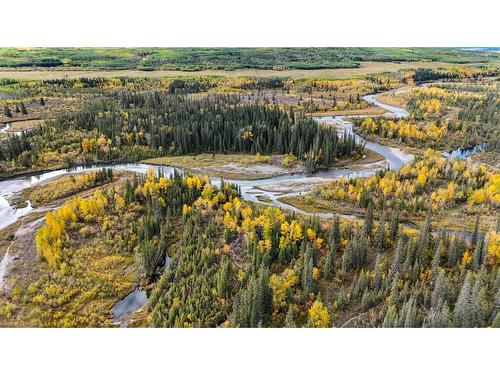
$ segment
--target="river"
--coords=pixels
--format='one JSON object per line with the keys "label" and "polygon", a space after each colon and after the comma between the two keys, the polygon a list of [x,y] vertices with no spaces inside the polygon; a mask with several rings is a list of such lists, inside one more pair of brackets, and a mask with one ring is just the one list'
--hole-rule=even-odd
{"label": "river", "polygon": [[[306,193],[319,184],[343,177],[351,178],[358,177],[368,177],[380,170],[388,168],[395,170],[414,160],[415,156],[400,149],[365,140],[355,133],[356,142],[364,143],[366,148],[380,154],[384,157],[383,161],[361,165],[355,169],[345,168],[334,168],[318,171],[312,174],[300,173],[290,174],[259,180],[224,180],[230,183],[234,183],[240,186],[242,198],[247,201],[258,202],[303,214],[310,214],[293,206],[280,202],[279,198],[301,195]],[[120,163],[118,164],[105,164],[63,169],[26,176],[15,177],[0,181],[0,229],[7,227],[33,210],[32,204],[28,200],[25,207],[19,208],[13,205],[9,201],[14,195],[28,188],[63,175],[94,171],[107,167],[117,170],[130,171],[144,174],[150,169],[167,176],[176,172],[183,173],[182,169],[166,166],[149,165],[142,163]],[[113,321],[125,326],[134,312],[144,306],[147,300],[146,293],[137,289],[116,304],[113,309]],[[352,116],[324,116],[315,118],[318,122],[336,127],[349,133],[353,133],[352,123],[348,119],[354,117],[367,117],[351,115]],[[383,108],[387,112],[382,116],[397,118],[408,116],[408,112],[404,109],[380,103],[377,99],[378,94],[370,94],[362,98],[370,104]],[[0,286],[3,282],[3,278],[10,259],[8,250],[0,263]],[[449,157],[459,157],[464,154],[459,151],[452,151]],[[327,218],[334,216],[334,213],[320,213],[316,216]],[[211,182],[215,185],[220,185],[220,178],[211,178]],[[355,218],[348,215],[340,215],[347,218]],[[1,131],[7,131],[7,125]],[[263,197],[267,201],[259,201]]]}
{"label": "river", "polygon": [[[263,203],[304,214],[308,213],[293,206],[280,202],[278,198],[300,195],[306,193],[319,184],[343,177],[351,178],[358,177],[368,177],[382,169],[389,168],[395,170],[414,160],[414,155],[397,148],[366,140],[355,133],[356,142],[364,143],[366,148],[383,156],[385,161],[361,165],[355,169],[345,168],[334,168],[318,171],[312,174],[298,173],[257,180],[225,180],[226,182],[238,184],[241,189],[242,198],[249,201]],[[0,229],[7,227],[33,210],[33,208],[28,200],[24,208],[18,208],[9,202],[9,198],[25,189],[62,175],[96,171],[105,166],[114,169],[135,172],[145,174],[149,168],[168,176],[176,171],[182,174],[183,169],[166,166],[158,166],[141,163],[121,163],[117,164],[105,164],[64,169],[41,173],[28,176],[15,177],[0,181]],[[366,116],[349,115],[351,116],[328,116],[314,117],[318,122],[331,125],[349,133],[353,133],[352,122],[348,121],[349,118]],[[380,103],[377,99],[379,94],[370,94],[363,97],[366,102],[387,110],[383,116],[395,118],[408,117],[408,112],[404,109]],[[473,149],[457,150],[445,154],[445,156],[462,158],[481,150],[484,145],[480,145]],[[220,178],[211,178],[211,182],[216,185],[220,185]],[[321,217],[333,217],[333,213],[316,214]],[[259,197],[264,199],[259,201]]]}

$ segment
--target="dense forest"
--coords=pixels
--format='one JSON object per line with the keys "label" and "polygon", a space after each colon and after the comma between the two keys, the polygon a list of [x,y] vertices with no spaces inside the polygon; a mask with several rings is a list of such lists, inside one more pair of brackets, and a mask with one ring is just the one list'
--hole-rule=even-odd
{"label": "dense forest", "polygon": [[[404,70],[343,79],[321,78],[210,76],[147,78],[70,78],[27,81],[15,79],[1,79],[0,175],[7,190],[19,184],[19,190],[1,195],[0,255],[6,263],[0,296],[0,326],[77,327],[139,326],[144,327],[500,327],[500,175],[498,171],[499,120],[498,68],[465,65],[458,68]],[[65,67],[94,68],[90,55],[102,66],[136,69],[274,68],[282,69],[331,67],[335,64],[356,65],[364,61],[412,61],[421,59],[464,62],[491,58],[487,53],[473,53],[451,49],[412,49],[411,56],[401,49],[193,49],[179,54],[178,49],[56,49],[49,63],[58,68],[60,56],[66,56]],[[396,118],[363,98],[375,92],[379,101],[408,110],[407,117]],[[379,154],[342,128],[342,121],[353,121],[355,132],[382,147]],[[141,306],[122,316],[114,309],[140,293]],[[43,66],[45,50],[32,49],[25,58],[29,64]],[[449,150],[481,146],[473,158],[451,157]],[[146,173],[148,163],[182,168],[185,174],[162,175],[167,168],[156,166]],[[388,153],[401,161],[401,169],[387,169]],[[315,116],[356,116],[319,123]],[[238,186],[224,181],[230,181],[255,179],[255,185],[245,181]],[[186,66],[184,53],[197,54]],[[94,166],[90,171],[63,167]],[[39,181],[29,175],[43,173]]]}
{"label": "dense forest", "polygon": [[498,54],[490,51],[470,51],[453,48],[31,48],[27,49],[7,48],[0,48],[0,67],[37,67],[48,68],[75,67],[87,69],[132,69],[149,70],[168,69],[190,71],[206,69],[241,69],[245,68],[266,69],[310,69],[356,67],[363,61],[393,62],[410,61],[437,61],[459,63],[492,61],[498,59]]}
{"label": "dense forest", "polygon": [[[112,231],[107,235],[118,239],[114,252],[126,258],[135,253],[142,283],[153,287],[148,304],[148,324],[160,327],[211,327],[220,326],[243,327],[320,327],[343,326],[388,327],[464,327],[499,326],[500,260],[498,230],[483,235],[478,225],[469,241],[432,228],[430,215],[418,231],[408,229],[399,221],[396,209],[387,208],[391,221],[375,221],[372,212],[362,221],[297,217],[273,207],[263,208],[240,201],[237,187],[222,183],[219,189],[198,177],[174,175],[168,178],[151,173],[144,179],[128,180],[119,187],[96,192],[92,197],[70,201],[47,217],[47,223],[37,232],[37,247],[51,269],[61,269],[62,275],[71,275],[79,269],[79,260],[73,257],[87,226],[98,236],[105,236],[114,215],[136,215],[136,219],[118,231]],[[65,276],[50,279],[44,289],[28,288],[24,303],[32,304],[48,318],[42,325],[78,325],[80,312],[68,307],[63,314],[49,316],[61,303],[70,306],[80,298]],[[50,291],[60,287],[68,293],[64,300],[52,301]],[[80,286],[82,293],[93,284]]]}
{"label": "dense forest", "polygon": [[37,164],[39,153],[47,149],[59,151],[68,158],[67,163],[72,166],[67,153],[72,149],[80,156],[83,163],[102,161],[125,160],[137,160],[154,156],[191,154],[200,152],[290,154],[306,160],[309,170],[313,171],[319,166],[328,166],[338,157],[349,156],[359,149],[351,135],[337,133],[335,128],[321,126],[315,121],[301,113],[280,109],[277,105],[251,104],[242,104],[239,97],[234,95],[219,95],[193,99],[186,96],[156,91],[152,93],[119,92],[114,99],[102,100],[86,105],[82,111],[62,114],[32,132],[28,138],[26,134],[11,136],[0,146],[0,158],[9,161],[14,160],[21,165]]}

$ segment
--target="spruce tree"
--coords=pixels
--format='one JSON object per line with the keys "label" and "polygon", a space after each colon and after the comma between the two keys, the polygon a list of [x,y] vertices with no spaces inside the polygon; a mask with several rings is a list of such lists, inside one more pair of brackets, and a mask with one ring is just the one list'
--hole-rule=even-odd
{"label": "spruce tree", "polygon": [[479,239],[476,243],[473,255],[472,264],[472,268],[474,271],[478,271],[481,266],[482,262],[482,256],[484,243],[482,239]]}
{"label": "spruce tree", "polygon": [[392,241],[396,241],[395,240],[398,235],[399,227],[399,217],[400,213],[399,211],[399,207],[398,207],[393,210],[393,212],[390,223],[390,237]]}
{"label": "spruce tree", "polygon": [[368,238],[372,235],[373,223],[373,205],[371,201],[370,201],[368,205],[367,212],[364,223],[363,230],[363,236],[364,238]]}
{"label": "spruce tree", "polygon": [[328,249],[327,254],[325,258],[325,261],[323,271],[323,275],[325,278],[329,278],[332,274],[334,267],[334,250],[332,246],[331,245]]}
{"label": "spruce tree", "polygon": [[375,250],[378,252],[382,252],[385,250],[386,244],[386,229],[385,216],[385,212],[383,212],[379,221],[379,225],[376,235],[375,233],[374,244]]}
{"label": "spruce tree", "polygon": [[23,115],[27,115],[28,113],[28,112],[23,101],[22,103],[21,101],[20,106],[20,110]]}
{"label": "spruce tree", "polygon": [[432,269],[432,275],[434,282],[438,276],[438,272],[440,264],[441,257],[445,250],[444,240],[441,240],[436,248],[434,253],[433,256],[431,265]]}
{"label": "spruce tree", "polygon": [[479,233],[480,219],[480,214],[478,213],[476,217],[476,219],[473,232],[471,238],[471,243],[474,247],[477,243]]}
{"label": "spruce tree", "polygon": [[289,306],[285,319],[285,327],[288,328],[296,328],[296,325],[294,319],[294,315],[295,315],[291,304]]}
{"label": "spruce tree", "polygon": [[441,269],[435,283],[431,298],[431,305],[433,309],[437,311],[442,306],[445,301],[447,284],[445,270]]}
{"label": "spruce tree", "polygon": [[396,273],[401,271],[401,266],[403,254],[402,255],[402,250],[403,242],[401,238],[398,241],[396,248],[395,254],[393,260],[389,273],[389,279],[393,279],[392,278]]}
{"label": "spruce tree", "polygon": [[11,116],[12,118],[12,113],[10,109],[6,104],[4,107],[4,114],[5,116],[10,118]]}
{"label": "spruce tree", "polygon": [[404,324],[404,328],[412,328],[416,327],[417,323],[417,309],[415,301],[412,296],[408,302],[407,301],[407,306]]}
{"label": "spruce tree", "polygon": [[460,291],[455,307],[454,312],[454,327],[476,327],[480,325],[479,318],[479,312],[475,300],[476,296],[473,295],[472,277],[470,271],[468,271],[465,278]]}

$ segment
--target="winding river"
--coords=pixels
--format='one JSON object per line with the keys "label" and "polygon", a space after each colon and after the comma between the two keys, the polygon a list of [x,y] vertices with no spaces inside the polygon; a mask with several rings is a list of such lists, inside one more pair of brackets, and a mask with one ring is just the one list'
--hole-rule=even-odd
{"label": "winding river", "polygon": [[[292,206],[282,203],[278,199],[282,197],[304,194],[311,190],[315,185],[343,177],[367,177],[384,168],[397,169],[413,160],[413,155],[396,148],[386,146],[375,142],[365,141],[362,137],[355,135],[358,143],[365,143],[365,147],[384,156],[385,161],[363,165],[354,170],[347,168],[334,168],[317,172],[312,174],[300,173],[284,175],[260,180],[225,180],[229,182],[238,184],[241,188],[242,198],[246,200],[268,204],[305,214],[306,212]],[[94,171],[106,166],[114,169],[142,173],[146,173],[148,169],[154,169],[157,173],[161,171],[166,176],[176,171],[183,174],[183,169],[166,166],[156,166],[139,163],[122,163],[118,164],[105,164],[64,169],[36,174],[29,176],[15,177],[0,181],[0,229],[7,227],[33,210],[33,208],[28,200],[24,208],[18,208],[9,202],[9,198],[25,189],[62,175]],[[377,99],[377,94],[363,96],[364,100],[387,111],[385,116],[394,117],[404,117],[409,113],[404,109],[391,106],[380,103]],[[347,119],[354,116],[326,116],[315,118],[318,122],[332,125],[351,133],[353,132],[352,125]],[[220,178],[212,178],[212,184],[220,185]],[[329,217],[334,214],[319,214],[319,216]],[[268,201],[263,202],[259,198]]]}
{"label": "winding river", "polygon": [[[366,148],[383,156],[385,160],[377,162],[360,165],[355,168],[335,168],[319,171],[312,174],[300,173],[290,174],[259,180],[225,180],[226,182],[238,184],[241,189],[242,198],[248,201],[263,203],[302,214],[310,214],[293,206],[280,202],[280,198],[300,195],[306,193],[319,184],[343,177],[351,178],[358,177],[369,177],[379,170],[387,168],[398,169],[414,160],[414,155],[396,148],[365,140],[355,133],[356,142],[364,143]],[[63,175],[95,171],[105,167],[144,174],[150,169],[167,176],[175,172],[183,173],[182,169],[166,166],[149,165],[142,163],[122,163],[118,164],[104,164],[63,169],[26,176],[15,177],[0,181],[0,230],[14,223],[22,217],[33,211],[32,204],[28,200],[23,208],[19,208],[10,203],[14,195],[28,188]],[[137,289],[117,303],[113,309],[113,322],[125,325],[135,311],[143,306],[147,300],[146,293]],[[352,123],[348,119],[354,117],[367,117],[352,115],[350,116],[324,116],[315,118],[318,122],[337,127],[342,131],[353,133]],[[408,112],[404,109],[380,103],[377,99],[378,94],[370,94],[362,98],[369,103],[386,110],[383,116],[396,118],[408,116]],[[2,287],[5,272],[10,259],[8,250],[0,263],[0,287]],[[450,152],[449,157],[460,157],[464,156],[461,149]],[[332,217],[335,213],[321,213],[315,215],[326,218]],[[215,185],[220,185],[220,178],[213,177],[210,181]],[[10,128],[8,124],[0,130],[4,132]],[[344,217],[354,218],[345,214]]]}

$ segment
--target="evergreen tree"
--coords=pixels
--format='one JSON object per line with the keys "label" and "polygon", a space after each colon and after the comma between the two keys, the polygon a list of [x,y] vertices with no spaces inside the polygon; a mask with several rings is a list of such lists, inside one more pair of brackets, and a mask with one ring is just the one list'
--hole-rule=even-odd
{"label": "evergreen tree", "polygon": [[435,282],[435,286],[432,293],[431,301],[431,305],[434,310],[438,311],[445,301],[446,295],[446,289],[447,285],[445,272],[442,268]]}
{"label": "evergreen tree", "polygon": [[398,207],[393,210],[393,212],[390,223],[390,237],[392,241],[396,241],[395,240],[398,235],[399,227],[399,217],[400,213],[399,211],[399,207]]}
{"label": "evergreen tree", "polygon": [[23,101],[22,103],[21,101],[20,106],[20,110],[23,115],[27,115],[28,113],[28,112]]}
{"label": "evergreen tree", "polygon": [[375,249],[377,252],[381,252],[385,250],[386,244],[386,229],[385,216],[385,212],[383,212],[379,221],[379,226],[376,234],[375,235],[374,241]]}
{"label": "evergreen tree", "polygon": [[391,305],[388,308],[386,313],[384,319],[382,326],[384,328],[392,328],[396,326],[397,324],[398,317],[397,312],[395,306]]}
{"label": "evergreen tree", "polygon": [[432,267],[432,276],[435,282],[438,276],[438,272],[440,264],[442,254],[444,253],[445,249],[444,241],[442,240],[441,240],[438,245],[433,255],[431,267]]}
{"label": "evergreen tree", "polygon": [[364,222],[363,233],[363,237],[366,238],[370,237],[372,235],[373,223],[373,205],[371,201],[370,201],[368,205],[366,217]]}
{"label": "evergreen tree", "polygon": [[402,251],[403,242],[401,238],[398,241],[396,248],[395,254],[393,260],[389,273],[389,279],[391,280],[393,276],[401,271],[401,265],[403,256]]}
{"label": "evergreen tree", "polygon": [[10,109],[7,105],[4,105],[4,114],[5,116],[10,118],[11,116],[12,118],[12,113]]}
{"label": "evergreen tree", "polygon": [[479,233],[480,219],[480,214],[478,213],[476,217],[474,228],[471,239],[471,244],[474,246],[476,246],[478,238]]}
{"label": "evergreen tree", "polygon": [[484,243],[482,239],[479,239],[476,243],[473,255],[472,264],[472,268],[474,271],[478,271],[481,266],[482,262],[482,256]]}
{"label": "evergreen tree", "polygon": [[294,315],[295,315],[293,310],[292,305],[290,305],[287,312],[285,319],[285,327],[288,328],[296,328],[296,325],[294,319]]}
{"label": "evergreen tree", "polygon": [[406,311],[404,324],[404,328],[412,328],[416,327],[417,323],[417,309],[415,301],[412,296],[409,301],[407,303]]}
{"label": "evergreen tree", "polygon": [[473,295],[472,284],[472,278],[470,270],[466,275],[466,276],[461,288],[458,299],[455,306],[454,313],[454,327],[476,327],[480,324],[479,320],[480,313],[475,302],[476,296]]}

